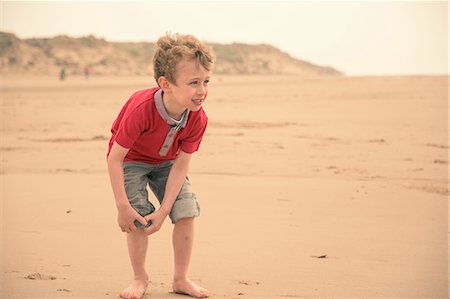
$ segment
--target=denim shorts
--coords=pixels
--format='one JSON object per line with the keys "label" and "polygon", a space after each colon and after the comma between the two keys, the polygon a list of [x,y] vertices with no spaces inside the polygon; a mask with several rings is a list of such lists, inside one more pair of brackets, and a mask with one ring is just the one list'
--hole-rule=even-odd
{"label": "denim shorts", "polygon": [[[170,161],[159,164],[150,164],[142,162],[124,162],[124,172],[125,190],[129,201],[131,205],[141,216],[145,216],[155,211],[155,207],[148,199],[147,185],[148,185],[161,205],[164,196],[166,184],[170,170],[174,162]],[[179,220],[185,218],[197,217],[200,213],[200,208],[196,196],[191,189],[191,185],[187,177],[173,205],[169,216],[173,224]],[[138,227],[144,227],[136,219],[135,224]]]}

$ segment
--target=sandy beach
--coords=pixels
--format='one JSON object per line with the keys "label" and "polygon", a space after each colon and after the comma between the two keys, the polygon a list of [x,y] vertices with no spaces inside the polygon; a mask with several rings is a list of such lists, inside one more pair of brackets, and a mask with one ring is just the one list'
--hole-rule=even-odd
{"label": "sandy beach", "polygon": [[[192,278],[211,291],[211,298],[243,299],[250,298],[448,298],[448,105],[448,76],[370,77],[221,76],[213,77],[205,109],[209,117],[209,126],[199,152],[193,157],[189,176],[201,204],[191,271]],[[131,278],[125,239],[116,222],[116,212],[105,161],[110,127],[123,104],[134,91],[155,85],[152,78],[134,77],[68,77],[64,83],[49,77],[3,77],[1,81],[1,174],[1,279],[0,298],[116,298]],[[151,282],[144,298],[185,298],[171,293],[172,254],[170,221],[166,221],[161,231],[151,237],[147,264]]]}

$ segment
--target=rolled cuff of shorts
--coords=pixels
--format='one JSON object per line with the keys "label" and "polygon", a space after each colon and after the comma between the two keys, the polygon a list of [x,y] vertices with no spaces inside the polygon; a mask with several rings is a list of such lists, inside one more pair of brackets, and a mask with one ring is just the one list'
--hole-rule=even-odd
{"label": "rolled cuff of shorts", "polygon": [[170,218],[173,224],[174,224],[179,220],[184,218],[188,218],[197,217],[200,215],[200,207],[198,203],[195,199],[189,198],[183,198],[175,201],[170,214]]}

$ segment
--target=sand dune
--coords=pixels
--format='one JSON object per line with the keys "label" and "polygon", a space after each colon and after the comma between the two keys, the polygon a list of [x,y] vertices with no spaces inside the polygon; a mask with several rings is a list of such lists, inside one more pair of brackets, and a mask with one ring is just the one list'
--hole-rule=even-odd
{"label": "sand dune", "polygon": [[[10,33],[0,31],[1,48],[0,57],[0,74],[6,75],[17,74],[32,74],[36,76],[42,75],[59,74],[63,65],[68,75],[82,75],[86,66],[90,66],[90,71],[95,75],[133,76],[142,75],[153,77],[152,55],[155,44],[154,42],[116,42],[110,41],[90,35],[76,38],[63,35],[47,38],[32,38],[22,39]],[[238,43],[225,44],[209,43],[218,57],[215,66],[215,72],[223,74],[293,74],[303,76],[340,76],[341,72],[331,67],[320,66],[307,61],[297,59],[270,45],[264,44],[255,45]]]}
{"label": "sand dune", "polygon": [[[216,76],[211,84],[209,97],[205,106],[210,122],[203,144],[192,162],[190,178],[201,201],[202,215],[198,220],[196,245],[191,273],[192,278],[210,289],[215,298],[448,298],[447,218],[448,178],[448,77],[418,77],[304,78],[292,76]],[[1,78],[1,126],[2,274],[0,298],[116,298],[131,276],[124,237],[116,223],[116,214],[105,165],[105,157],[110,127],[121,106],[135,90],[152,86],[152,78],[84,78],[70,77],[64,83],[50,77]],[[177,298],[170,291],[172,269],[170,237],[171,225],[168,221],[159,233],[151,238],[148,265],[151,282],[146,298]]]}

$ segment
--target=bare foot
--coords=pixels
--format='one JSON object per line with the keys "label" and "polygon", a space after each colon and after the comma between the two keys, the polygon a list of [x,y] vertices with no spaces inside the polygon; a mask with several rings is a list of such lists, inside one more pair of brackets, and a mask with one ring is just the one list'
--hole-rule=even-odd
{"label": "bare foot", "polygon": [[209,291],[199,286],[193,282],[189,279],[186,278],[185,280],[174,280],[173,285],[173,291],[174,293],[187,295],[197,298],[205,298],[209,296]]}
{"label": "bare foot", "polygon": [[143,297],[146,290],[147,289],[148,281],[147,279],[135,279],[130,285],[130,286],[123,291],[120,295],[121,298],[130,299],[140,299]]}

